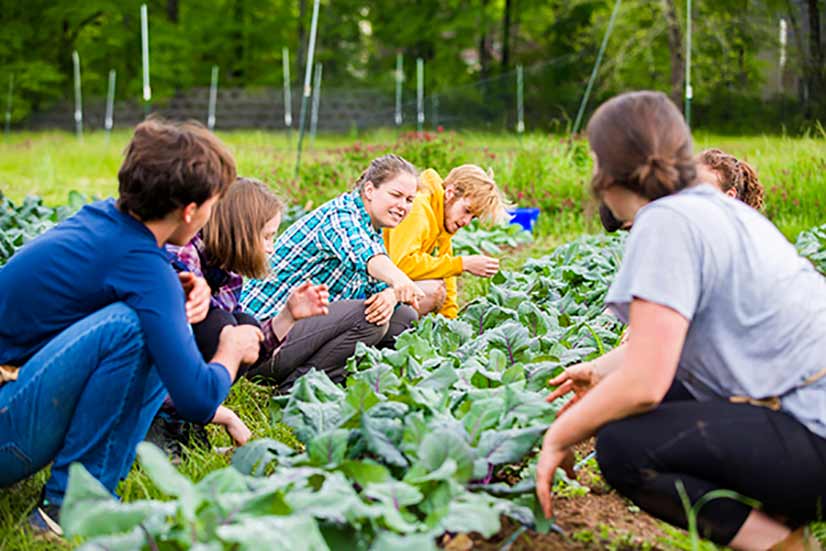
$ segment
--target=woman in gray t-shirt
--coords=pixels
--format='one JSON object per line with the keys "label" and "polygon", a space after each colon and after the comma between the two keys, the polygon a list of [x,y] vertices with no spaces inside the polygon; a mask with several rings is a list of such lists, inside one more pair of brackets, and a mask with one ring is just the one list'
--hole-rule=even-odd
{"label": "woman in gray t-shirt", "polygon": [[551,514],[550,482],[557,467],[564,463],[573,444],[597,434],[597,460],[606,479],[620,492],[653,515],[684,528],[687,523],[678,488],[681,484],[693,504],[715,489],[729,489],[763,504],[760,510],[735,499],[714,499],[702,507],[697,518],[701,535],[737,549],[767,549],[778,542],[787,547],[810,537],[797,527],[826,515],[826,281],[802,258],[771,223],[753,209],[696,180],[689,131],[676,107],[662,93],[640,92],[620,95],[601,106],[589,122],[588,137],[597,162],[592,187],[618,220],[633,223],[622,264],[605,302],[633,330],[630,342],[595,361],[572,367],[550,383],[558,385],[549,400],[574,390],[575,396],[545,435],[537,473],[537,493],[547,516]]}

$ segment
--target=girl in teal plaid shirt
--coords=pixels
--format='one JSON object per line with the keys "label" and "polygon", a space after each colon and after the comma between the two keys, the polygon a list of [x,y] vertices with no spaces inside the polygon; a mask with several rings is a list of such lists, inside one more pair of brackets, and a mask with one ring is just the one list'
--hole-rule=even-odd
{"label": "girl in teal plaid shirt", "polygon": [[422,291],[390,260],[385,249],[381,229],[398,225],[409,212],[418,188],[416,168],[397,155],[387,155],[374,160],[357,181],[356,188],[326,203],[299,220],[277,239],[270,261],[270,272],[265,278],[248,281],[242,291],[241,306],[264,321],[277,314],[286,302],[291,290],[307,281],[328,286],[331,301],[328,315],[298,321],[271,360],[252,369],[249,373],[286,389],[301,375],[313,368],[326,372],[334,381],[343,381],[346,359],[353,354],[358,341],[370,345],[387,346],[416,319],[416,312],[408,305],[417,303]]}

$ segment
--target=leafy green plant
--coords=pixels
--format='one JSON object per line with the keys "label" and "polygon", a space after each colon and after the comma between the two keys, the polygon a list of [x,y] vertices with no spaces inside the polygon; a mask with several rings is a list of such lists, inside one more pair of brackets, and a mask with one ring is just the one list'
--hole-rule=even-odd
{"label": "leafy green plant", "polygon": [[802,256],[807,257],[820,272],[826,275],[826,224],[825,224],[800,233],[795,244],[798,251]]}
{"label": "leafy green plant", "polygon": [[32,195],[26,197],[21,205],[17,206],[0,192],[0,265],[4,265],[18,249],[36,237],[72,214],[88,201],[85,197],[76,191],[69,192],[68,204],[53,208],[44,206],[42,199]]}
{"label": "leafy green plant", "polygon": [[475,219],[472,223],[461,229],[452,239],[453,252],[458,255],[477,254],[483,254],[498,256],[502,254],[508,249],[513,249],[531,243],[533,239],[531,233],[514,224],[502,224],[488,228],[484,227]]}

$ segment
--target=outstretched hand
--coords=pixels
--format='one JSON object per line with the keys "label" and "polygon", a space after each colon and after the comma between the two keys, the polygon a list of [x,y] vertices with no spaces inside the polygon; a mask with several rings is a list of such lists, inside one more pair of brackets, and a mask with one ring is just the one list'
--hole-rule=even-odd
{"label": "outstretched hand", "polygon": [[552,494],[554,478],[557,468],[562,468],[569,478],[575,478],[574,465],[574,456],[571,448],[561,448],[552,441],[549,428],[545,436],[536,469],[536,494],[546,519],[550,519],[553,515],[553,505]]}
{"label": "outstretched hand", "polygon": [[557,416],[561,415],[577,402],[600,381],[598,375],[594,370],[592,362],[586,362],[566,368],[564,372],[549,381],[547,384],[558,387],[550,393],[546,399],[549,403],[573,391],[574,395],[558,412]]}
{"label": "outstretched hand", "polygon": [[326,315],[329,310],[329,290],[326,284],[313,285],[309,280],[293,290],[287,300],[286,307],[294,321],[321,315]]}

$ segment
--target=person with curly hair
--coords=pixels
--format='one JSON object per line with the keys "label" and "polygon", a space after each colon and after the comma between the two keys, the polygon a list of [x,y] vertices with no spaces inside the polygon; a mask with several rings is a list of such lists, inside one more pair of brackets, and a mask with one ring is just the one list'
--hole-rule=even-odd
{"label": "person with curly hair", "polygon": [[713,183],[729,196],[740,200],[757,210],[762,210],[764,203],[764,187],[760,182],[756,172],[752,166],[719,149],[711,148],[705,150],[696,156],[698,180],[708,183]]}

